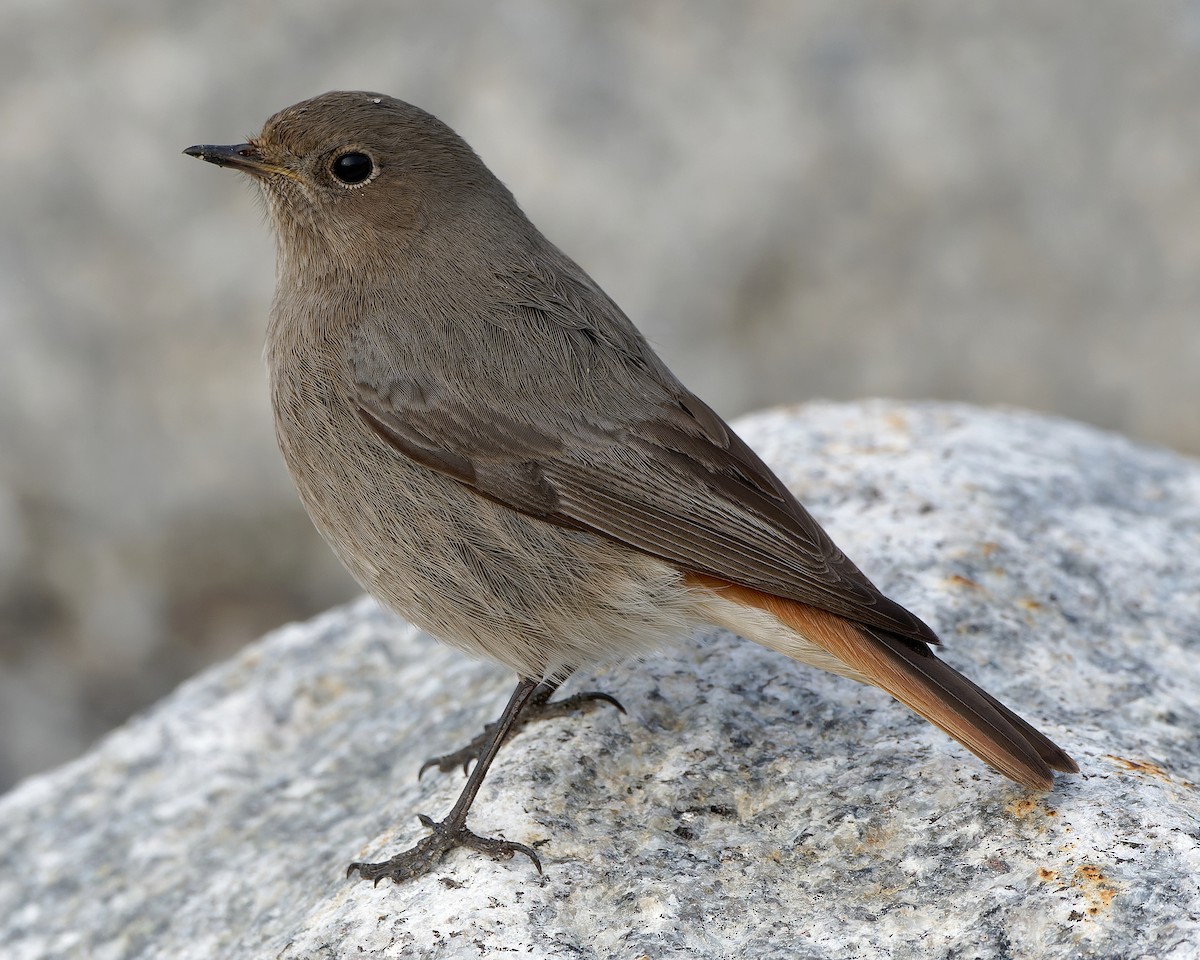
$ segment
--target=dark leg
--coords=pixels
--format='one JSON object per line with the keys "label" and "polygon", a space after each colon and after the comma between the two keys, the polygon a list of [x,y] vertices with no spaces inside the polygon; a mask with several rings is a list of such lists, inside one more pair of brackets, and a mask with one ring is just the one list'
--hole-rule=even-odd
{"label": "dark leg", "polygon": [[398,882],[428,873],[447,851],[459,846],[465,846],[488,854],[494,857],[508,859],[517,851],[528,855],[541,874],[540,860],[531,848],[520,843],[478,836],[466,828],[467,814],[492,762],[506,738],[519,723],[524,712],[530,705],[539,686],[538,681],[521,678],[499,720],[492,727],[490,734],[458,799],[444,820],[437,822],[424,815],[419,816],[420,821],[434,832],[409,849],[386,861],[375,863],[353,862],[347,869],[348,878],[356,869],[362,878],[378,883],[380,879],[389,878]]}
{"label": "dark leg", "polygon": [[[561,683],[547,680],[539,683],[521,715],[512,722],[505,737],[510,737],[530,722],[591,710],[596,703],[608,703],[624,714],[624,707],[612,696],[598,691],[587,691],[557,700],[549,700]],[[442,772],[447,772],[461,766],[465,774],[471,762],[479,757],[489,742],[499,722],[485,725],[483,732],[463,747],[450,753],[428,759],[421,767],[418,776],[422,776],[427,769],[435,766]]]}

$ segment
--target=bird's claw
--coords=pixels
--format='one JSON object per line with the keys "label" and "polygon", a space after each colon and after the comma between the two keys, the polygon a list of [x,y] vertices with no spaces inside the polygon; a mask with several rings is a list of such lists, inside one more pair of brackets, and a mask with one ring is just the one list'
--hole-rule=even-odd
{"label": "bird's claw", "polygon": [[517,842],[479,836],[471,831],[463,824],[454,824],[448,821],[435,821],[422,813],[419,817],[420,822],[432,831],[430,835],[423,838],[413,847],[385,861],[375,863],[355,862],[348,865],[346,877],[358,872],[361,878],[371,880],[376,887],[381,879],[390,879],[398,883],[421,876],[431,871],[447,852],[457,847],[466,847],[486,854],[496,859],[510,859],[516,853],[522,853],[529,857],[540,875],[543,871],[540,859],[531,847]]}

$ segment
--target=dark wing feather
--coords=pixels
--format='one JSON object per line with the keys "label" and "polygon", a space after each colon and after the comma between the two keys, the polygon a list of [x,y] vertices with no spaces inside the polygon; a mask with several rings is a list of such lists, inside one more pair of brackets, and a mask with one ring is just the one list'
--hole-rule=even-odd
{"label": "dark wing feather", "polygon": [[[585,275],[526,271],[502,288],[513,292],[485,312],[494,318],[482,325],[463,320],[463,354],[472,356],[470,376],[441,384],[419,369],[393,373],[421,380],[419,391],[380,382],[381,357],[392,352],[386,339],[357,343],[356,403],[363,419],[398,452],[514,510],[559,525],[588,530],[686,569],[812,605],[901,636],[918,646],[938,641],[927,625],[885,596],[849,561],[773,473],[724,421],[673,377],[615,305]],[[499,369],[508,350],[528,350],[540,343],[543,363],[531,382],[521,383],[477,358],[491,351]]]}

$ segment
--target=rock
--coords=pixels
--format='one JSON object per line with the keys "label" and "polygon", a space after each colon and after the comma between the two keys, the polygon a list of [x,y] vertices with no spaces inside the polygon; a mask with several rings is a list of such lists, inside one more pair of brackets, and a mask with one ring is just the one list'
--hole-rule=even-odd
{"label": "rock", "polygon": [[551,721],[522,733],[502,753],[478,800],[473,825],[537,847],[546,870],[455,851],[434,875],[399,887],[344,879],[349,860],[389,855],[423,835],[414,814],[443,815],[461,787],[461,775],[415,774],[423,758],[459,745],[500,709],[513,680],[492,666],[469,662],[364,600],[278,632],[189,682],[67,766],[25,782],[0,800],[0,953],[6,958],[147,958],[472,957],[502,953],[541,957],[1195,957],[1200,949],[1200,603],[1200,463],[1079,425],[1028,413],[939,405],[867,403],[777,410],[743,422],[742,430],[876,582],[940,629],[948,659],[1062,743],[1083,767],[1044,796],[1021,791],[879,692],[813,671],[721,632],[571,684],[613,691],[630,711]]}

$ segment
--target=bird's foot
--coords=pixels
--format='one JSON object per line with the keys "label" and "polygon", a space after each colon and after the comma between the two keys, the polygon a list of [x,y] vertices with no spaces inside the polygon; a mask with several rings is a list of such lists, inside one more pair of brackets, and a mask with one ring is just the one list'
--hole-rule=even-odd
{"label": "bird's foot", "polygon": [[[609,694],[598,691],[586,691],[556,700],[548,699],[554,690],[551,686],[542,699],[531,702],[509,735],[531,722],[582,712],[589,712],[599,703],[606,703],[614,707],[623,715],[626,711],[618,700]],[[419,779],[430,768],[435,767],[442,772],[448,772],[460,766],[466,774],[471,762],[477,759],[488,742],[495,728],[495,723],[487,724],[481,733],[460,749],[446,754],[428,759],[421,767],[418,774]]]}
{"label": "bird's foot", "polygon": [[415,846],[385,861],[376,863],[354,862],[347,869],[347,878],[357,871],[361,878],[372,881],[374,885],[386,878],[398,883],[421,876],[431,871],[447,852],[457,847],[466,847],[486,854],[496,859],[509,859],[518,852],[529,857],[540,875],[542,871],[540,859],[532,848],[524,844],[495,838],[481,837],[466,828],[465,823],[453,823],[450,818],[438,822],[424,815],[419,815],[420,822],[433,832],[418,842]]}

